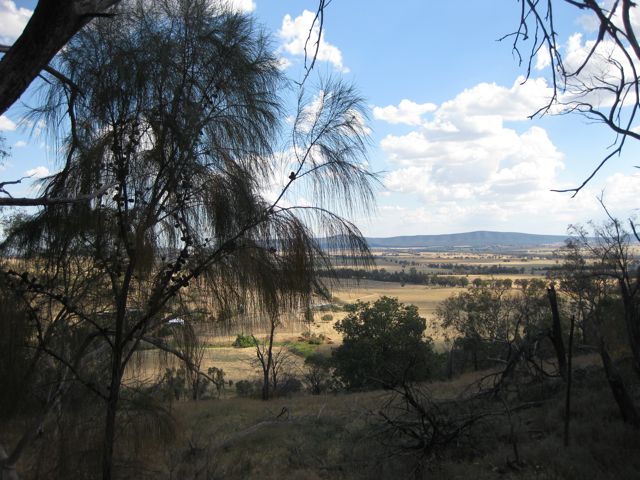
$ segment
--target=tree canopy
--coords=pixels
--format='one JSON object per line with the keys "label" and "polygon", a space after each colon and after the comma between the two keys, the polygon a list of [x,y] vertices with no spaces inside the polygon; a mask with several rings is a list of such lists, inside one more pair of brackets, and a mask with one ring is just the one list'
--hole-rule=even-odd
{"label": "tree canopy", "polygon": [[432,370],[433,351],[430,339],[424,337],[426,326],[426,320],[419,316],[417,306],[401,304],[398,299],[384,296],[373,303],[359,301],[346,307],[348,313],[345,318],[337,322],[335,327],[343,336],[343,343],[333,353],[333,359],[336,369],[336,375],[351,388],[361,388],[385,386],[389,387],[405,382],[428,379]]}
{"label": "tree canopy", "polygon": [[[367,262],[368,248],[356,227],[341,215],[369,206],[372,176],[363,166],[366,144],[365,113],[362,100],[349,85],[327,81],[317,93],[301,92],[288,146],[282,142],[285,112],[280,92],[287,86],[264,34],[245,16],[222,10],[206,0],[163,1],[122,3],[118,8],[119,22],[100,18],[78,33],[56,59],[54,68],[65,77],[53,80],[34,116],[45,119],[59,145],[61,170],[43,183],[46,198],[87,198],[83,201],[49,205],[36,213],[17,217],[3,246],[5,256],[15,259],[2,265],[2,285],[16,294],[29,313],[35,333],[31,348],[64,378],[53,399],[63,399],[70,383],[79,384],[104,402],[103,478],[111,478],[118,412],[128,391],[122,389],[125,368],[144,344],[175,354],[191,369],[197,368],[187,349],[176,349],[159,334],[168,320],[178,317],[187,321],[233,321],[241,310],[246,318],[268,318],[303,307],[315,292],[324,290],[318,271],[331,267],[330,259],[317,237],[331,236],[331,246],[358,263]],[[310,200],[297,207],[293,190]]]}

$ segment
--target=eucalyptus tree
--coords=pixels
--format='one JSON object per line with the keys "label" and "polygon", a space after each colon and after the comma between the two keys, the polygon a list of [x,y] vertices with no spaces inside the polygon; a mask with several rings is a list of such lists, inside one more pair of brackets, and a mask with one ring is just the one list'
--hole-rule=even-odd
{"label": "eucalyptus tree", "polygon": [[[15,224],[3,248],[15,259],[3,268],[3,281],[28,304],[37,331],[35,348],[57,363],[68,378],[81,383],[104,403],[103,478],[111,478],[125,366],[145,343],[186,358],[156,334],[166,321],[194,304],[180,299],[197,291],[214,319],[238,308],[264,313],[271,318],[305,304],[316,291],[324,291],[318,272],[330,267],[330,257],[316,238],[327,236],[332,247],[356,262],[367,262],[369,249],[356,227],[342,215],[366,211],[372,200],[372,175],[362,166],[367,147],[364,104],[352,88],[339,82],[327,82],[314,95],[301,91],[289,143],[282,149],[285,114],[280,92],[287,86],[267,39],[247,17],[221,10],[207,0],[171,0],[120,4],[118,23],[98,18],[74,38],[59,55],[55,67],[65,77],[46,88],[42,107],[35,113],[44,116],[58,140],[62,169],[42,184],[46,198],[76,198],[98,190],[105,193],[84,202],[53,204]],[[296,206],[295,195],[304,195],[305,204]]]}
{"label": "eucalyptus tree", "polygon": [[575,238],[565,247],[565,258],[561,272],[561,288],[569,299],[573,313],[582,329],[585,342],[596,343],[608,384],[624,421],[636,427],[640,427],[640,414],[629,391],[627,383],[612,358],[610,352],[620,345],[614,345],[621,332],[626,333],[626,337],[637,374],[638,342],[638,273],[634,273],[634,259],[629,247],[629,235],[616,219],[611,218],[609,222],[601,226],[593,225],[595,237],[591,237],[585,228],[578,226],[571,226],[570,231]]}

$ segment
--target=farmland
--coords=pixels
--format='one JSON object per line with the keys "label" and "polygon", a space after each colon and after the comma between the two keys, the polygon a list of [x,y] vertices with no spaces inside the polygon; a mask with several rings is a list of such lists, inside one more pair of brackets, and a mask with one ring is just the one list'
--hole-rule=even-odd
{"label": "farmland", "polygon": [[[428,325],[441,301],[465,289],[461,287],[438,287],[396,282],[385,282],[369,280],[342,279],[338,282],[331,279],[325,279],[332,287],[332,304],[320,299],[313,313],[313,322],[306,322],[302,312],[283,318],[276,332],[276,347],[288,348],[306,344],[300,335],[306,331],[316,335],[323,335],[328,339],[320,345],[309,345],[306,352],[320,350],[326,353],[342,341],[340,335],[334,328],[335,322],[345,317],[340,305],[357,301],[372,302],[383,296],[397,297],[401,303],[417,305],[420,315],[426,318]],[[474,268],[506,266],[536,268],[535,273],[487,275],[477,274],[468,276],[469,281],[476,279],[511,279],[542,278],[547,269],[558,264],[555,250],[546,248],[527,250],[518,254],[508,254],[457,252],[419,252],[408,249],[398,250],[380,249],[373,252],[375,264],[372,268],[401,272],[414,268],[419,272],[447,275],[448,269],[431,269],[428,264],[455,264]],[[257,377],[258,373],[255,366],[255,350],[251,348],[236,348],[231,346],[237,333],[247,333],[247,326],[239,324],[224,335],[207,335],[205,341],[208,345],[203,358],[203,370],[214,366],[224,370],[226,378],[234,382]],[[129,372],[147,379],[162,374],[165,368],[180,365],[177,360],[161,356],[157,351],[143,352],[142,358]],[[293,355],[290,369],[295,373],[301,371],[304,359],[299,355]],[[253,332],[260,339],[266,332],[257,326]],[[440,338],[435,337],[436,348],[440,346]],[[427,335],[434,335],[427,329]]]}

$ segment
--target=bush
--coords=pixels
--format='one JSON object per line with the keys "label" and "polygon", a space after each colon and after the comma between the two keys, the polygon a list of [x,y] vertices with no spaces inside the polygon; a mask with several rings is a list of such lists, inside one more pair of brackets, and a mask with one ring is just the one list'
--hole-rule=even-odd
{"label": "bush", "polygon": [[307,385],[307,389],[311,394],[318,395],[328,391],[335,391],[340,389],[340,382],[334,377],[333,372],[332,359],[324,355],[318,353],[314,353],[305,359],[305,372],[303,377]]}
{"label": "bush", "polygon": [[238,396],[246,397],[255,396],[260,394],[262,388],[262,384],[258,381],[244,380],[240,380],[235,383],[236,389]]}
{"label": "bush", "polygon": [[277,389],[273,392],[275,396],[288,396],[294,393],[301,391],[303,386],[302,382],[296,377],[288,376],[281,382],[279,382]]}
{"label": "bush", "polygon": [[219,397],[221,393],[224,389],[226,384],[224,371],[222,369],[215,367],[209,367],[207,371],[209,377],[212,384],[216,391],[217,396]]}
{"label": "bush", "polygon": [[179,400],[187,395],[186,377],[184,368],[177,368],[179,369],[173,368],[166,368],[160,384],[164,399],[170,401],[174,400]]}
{"label": "bush", "polygon": [[309,331],[306,331],[301,334],[302,339],[306,342],[311,345],[320,345],[324,343],[327,339],[327,337],[323,334],[310,333]]}
{"label": "bush", "polygon": [[238,334],[235,340],[232,345],[233,347],[240,348],[247,348],[256,346],[255,340],[252,335]]}
{"label": "bush", "polygon": [[322,314],[321,320],[325,322],[329,322],[333,320],[333,315],[329,314],[324,314],[323,316]]}
{"label": "bush", "polygon": [[432,340],[423,338],[426,327],[426,320],[418,315],[417,307],[400,303],[396,298],[382,297],[373,304],[360,302],[345,306],[348,315],[336,324],[335,329],[343,334],[343,344],[333,352],[333,360],[337,376],[351,389],[379,387],[392,387],[404,381],[415,381],[424,380],[430,377],[433,357]]}

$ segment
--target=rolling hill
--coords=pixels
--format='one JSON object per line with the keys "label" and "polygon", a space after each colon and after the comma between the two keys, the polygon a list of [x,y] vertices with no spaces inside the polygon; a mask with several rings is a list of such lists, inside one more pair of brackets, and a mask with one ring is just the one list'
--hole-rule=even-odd
{"label": "rolling hill", "polygon": [[435,249],[466,248],[479,249],[536,247],[550,245],[562,245],[569,235],[544,235],[513,232],[476,231],[463,233],[435,235],[400,236],[381,238],[366,238],[371,248],[431,248]]}

